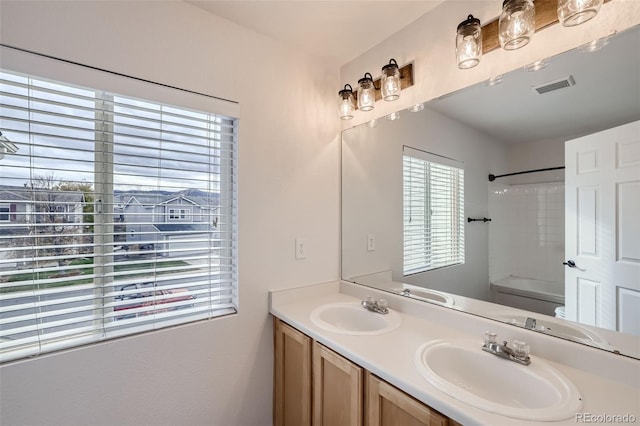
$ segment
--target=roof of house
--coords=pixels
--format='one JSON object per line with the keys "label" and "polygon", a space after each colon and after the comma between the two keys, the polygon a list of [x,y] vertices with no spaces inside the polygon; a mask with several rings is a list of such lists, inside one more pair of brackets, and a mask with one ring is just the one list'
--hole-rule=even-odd
{"label": "roof of house", "polygon": [[0,185],[0,201],[6,202],[17,201],[23,202],[32,201],[36,202],[43,201],[40,196],[43,194],[55,194],[54,198],[47,201],[63,204],[66,203],[77,203],[84,202],[84,193],[80,191],[64,191],[40,189],[32,189],[23,187],[3,185]]}
{"label": "roof of house", "polygon": [[153,225],[161,232],[206,232],[210,229],[208,224],[204,223],[157,223]]}
{"label": "roof of house", "polygon": [[152,208],[164,204],[168,204],[178,200],[183,200],[190,204],[198,206],[202,208],[213,208],[217,207],[219,196],[217,193],[207,193],[203,191],[193,190],[188,190],[175,193],[165,193],[161,192],[155,193],[152,192],[148,193],[143,192],[139,193],[125,193],[119,194],[122,200],[126,199],[119,208],[125,209],[129,205],[135,203],[147,208]]}

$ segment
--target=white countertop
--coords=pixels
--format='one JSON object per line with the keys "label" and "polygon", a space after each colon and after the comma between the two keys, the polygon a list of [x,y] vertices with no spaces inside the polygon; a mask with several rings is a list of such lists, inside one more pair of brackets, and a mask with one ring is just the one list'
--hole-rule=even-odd
{"label": "white countertop", "polygon": [[[479,352],[484,330],[497,332],[500,340],[525,340],[530,344],[532,361],[538,357],[565,375],[579,390],[583,399],[582,413],[598,416],[626,415],[635,417],[635,424],[640,424],[640,361],[489,320],[436,305],[422,302],[346,282],[333,282],[270,293],[270,312],[309,336],[447,416],[465,425],[505,425],[580,424],[575,417],[556,422],[535,422],[509,418],[478,409],[450,397],[425,380],[414,365],[414,355],[419,346],[430,340],[456,338],[477,339]],[[315,308],[328,303],[341,302],[358,302],[368,295],[388,300],[390,308],[399,312],[402,318],[402,325],[389,333],[369,336],[347,335],[323,330],[311,322],[310,314]]]}

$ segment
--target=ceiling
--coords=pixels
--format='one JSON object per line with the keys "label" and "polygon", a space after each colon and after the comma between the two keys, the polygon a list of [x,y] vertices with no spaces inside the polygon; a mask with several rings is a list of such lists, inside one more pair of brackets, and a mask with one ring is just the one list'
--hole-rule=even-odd
{"label": "ceiling", "polygon": [[284,43],[307,51],[315,55],[332,61],[339,67],[360,55],[442,3],[444,0],[387,1],[373,1],[369,0],[349,1],[334,0],[324,1],[302,0],[274,1],[248,1],[184,0],[187,2],[207,11]]}
{"label": "ceiling", "polygon": [[[429,107],[479,130],[486,134],[510,144],[550,140],[567,140],[640,119],[640,25],[613,36],[609,44],[597,52],[585,53],[577,49],[550,58],[546,68],[535,72],[530,72],[520,69],[505,75],[501,84],[491,87],[484,84],[478,84],[429,102]],[[531,87],[562,79],[572,75],[576,85],[538,95]]]}
{"label": "ceiling", "polygon": [[[617,35],[611,43],[602,50],[588,54],[574,51],[550,58],[548,68],[535,72],[517,70],[506,75],[500,85],[489,87],[479,84],[430,102],[430,107],[467,124],[497,139],[512,143],[572,138],[640,118],[640,31],[636,29]],[[335,0],[318,1],[312,0],[271,1],[267,0],[183,0],[204,10],[282,42],[333,62],[338,67],[352,60],[447,0],[384,1],[368,0],[349,1]],[[573,76],[576,82],[574,86],[540,95],[533,93],[531,87],[563,78]]]}

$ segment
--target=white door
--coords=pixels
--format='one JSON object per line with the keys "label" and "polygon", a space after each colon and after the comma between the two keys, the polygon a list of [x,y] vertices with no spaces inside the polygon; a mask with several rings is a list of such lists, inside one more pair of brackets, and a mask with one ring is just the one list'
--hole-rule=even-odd
{"label": "white door", "polygon": [[640,121],[638,121],[565,142],[565,257],[565,281],[566,319],[632,334],[640,335]]}

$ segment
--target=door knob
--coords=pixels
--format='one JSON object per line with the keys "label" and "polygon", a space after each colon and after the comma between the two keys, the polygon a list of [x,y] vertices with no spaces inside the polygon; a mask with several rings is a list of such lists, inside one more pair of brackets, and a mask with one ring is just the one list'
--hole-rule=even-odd
{"label": "door knob", "polygon": [[569,266],[571,268],[576,268],[576,265],[574,261],[571,260],[567,260],[569,261],[563,262],[563,265]]}

